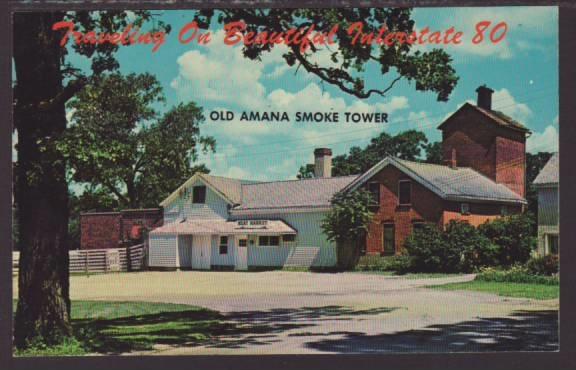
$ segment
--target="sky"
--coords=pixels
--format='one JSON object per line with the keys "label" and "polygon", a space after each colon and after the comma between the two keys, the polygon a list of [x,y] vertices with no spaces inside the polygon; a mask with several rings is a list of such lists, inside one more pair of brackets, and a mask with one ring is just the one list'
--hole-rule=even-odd
{"label": "sky", "polygon": [[[451,26],[465,33],[464,43],[457,46],[442,46],[453,58],[453,66],[460,79],[447,102],[438,102],[434,93],[416,91],[415,87],[406,82],[398,83],[386,97],[374,96],[368,99],[359,99],[347,94],[300,69],[287,66],[282,56],[282,47],[276,47],[259,61],[252,61],[242,57],[241,48],[224,45],[221,24],[211,25],[212,42],[204,46],[177,42],[177,31],[193,19],[193,11],[162,11],[160,17],[172,26],[172,32],[157,52],[151,53],[151,45],[137,45],[120,48],[117,55],[122,73],[153,73],[162,84],[167,101],[159,110],[166,110],[178,103],[194,101],[204,109],[207,119],[200,127],[201,135],[214,136],[217,144],[215,153],[201,154],[198,163],[205,163],[214,175],[266,181],[294,179],[301,165],[313,162],[313,149],[319,147],[330,147],[335,155],[344,154],[353,146],[363,147],[382,131],[394,134],[410,129],[421,129],[431,142],[440,140],[440,132],[436,127],[466,101],[476,102],[476,87],[485,84],[494,90],[493,108],[504,112],[527,126],[533,132],[527,143],[527,151],[558,151],[558,12],[556,7],[495,7],[491,8],[417,8],[412,11],[416,29],[445,30]],[[388,123],[329,124],[309,123],[264,123],[242,122],[237,119],[242,111],[287,111],[388,112]],[[495,45],[474,45],[470,42],[476,22],[489,20],[496,24],[504,20],[508,25],[507,38]],[[370,63],[363,74],[370,87],[386,86],[391,77],[381,75],[377,65]],[[215,111],[235,111],[236,119],[230,122],[209,120],[208,112]],[[328,52],[337,51],[337,45],[328,50],[324,49],[314,58],[329,64]],[[79,66],[87,66],[86,61],[72,54],[70,61]],[[413,46],[425,51],[431,46]]]}

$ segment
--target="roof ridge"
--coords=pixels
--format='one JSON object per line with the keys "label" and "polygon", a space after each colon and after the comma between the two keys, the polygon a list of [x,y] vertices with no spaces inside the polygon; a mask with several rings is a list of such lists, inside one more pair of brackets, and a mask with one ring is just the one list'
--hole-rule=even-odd
{"label": "roof ridge", "polygon": [[257,185],[275,183],[296,182],[302,182],[316,180],[329,180],[346,178],[351,177],[356,177],[361,176],[357,174],[355,175],[338,176],[332,177],[319,177],[300,179],[277,180],[271,181],[264,181],[251,184],[242,184],[242,186]]}

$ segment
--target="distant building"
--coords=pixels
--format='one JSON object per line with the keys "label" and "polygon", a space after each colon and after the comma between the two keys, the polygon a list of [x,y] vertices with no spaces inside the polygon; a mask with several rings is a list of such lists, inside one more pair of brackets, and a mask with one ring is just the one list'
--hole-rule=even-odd
{"label": "distant building", "polygon": [[533,182],[538,191],[538,251],[539,255],[556,254],[559,252],[559,156],[556,152],[549,160]]}

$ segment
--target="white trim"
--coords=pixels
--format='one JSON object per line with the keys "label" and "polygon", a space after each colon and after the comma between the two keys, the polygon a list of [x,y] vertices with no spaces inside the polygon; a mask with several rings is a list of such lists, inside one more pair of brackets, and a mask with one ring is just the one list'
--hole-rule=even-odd
{"label": "white trim", "polygon": [[317,208],[311,207],[302,207],[286,208],[248,209],[230,209],[230,216],[263,215],[282,213],[307,213],[322,212],[326,212],[330,211],[331,207],[322,206]]}
{"label": "white trim", "polygon": [[219,190],[210,183],[209,180],[204,177],[202,173],[197,173],[191,177],[183,184],[179,187],[160,203],[160,206],[165,207],[178,198],[180,191],[190,186],[197,180],[201,181],[211,190],[217,194],[227,202],[231,205],[236,204]]}

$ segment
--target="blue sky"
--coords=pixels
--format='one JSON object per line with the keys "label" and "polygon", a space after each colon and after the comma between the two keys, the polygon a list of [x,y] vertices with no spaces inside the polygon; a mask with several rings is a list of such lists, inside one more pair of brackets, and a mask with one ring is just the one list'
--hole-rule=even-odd
{"label": "blue sky", "polygon": [[[239,47],[225,46],[222,42],[221,26],[215,24],[211,29],[213,41],[207,46],[183,45],[177,41],[177,31],[192,19],[192,11],[164,11],[161,16],[174,29],[157,53],[151,53],[151,46],[141,45],[120,48],[118,55],[122,73],[149,72],[157,76],[163,86],[167,99],[166,109],[179,102],[196,101],[207,113],[213,110],[229,110],[234,112],[280,110],[294,111],[389,112],[389,124],[353,124],[281,123],[215,122],[208,119],[201,126],[201,134],[214,136],[217,143],[216,153],[201,156],[199,161],[207,164],[213,174],[247,179],[274,180],[294,178],[301,164],[313,162],[313,148],[318,147],[331,147],[335,155],[347,152],[353,146],[365,146],[371,138],[383,131],[393,134],[412,128],[421,129],[431,141],[440,140],[440,133],[436,128],[444,119],[466,101],[475,101],[477,87],[483,83],[494,89],[493,107],[506,113],[525,124],[534,133],[528,140],[528,152],[553,151],[558,149],[558,13],[556,7],[509,7],[505,8],[415,8],[413,15],[418,30],[427,26],[434,30],[444,30],[451,26],[465,33],[465,44],[446,48],[454,60],[453,65],[460,79],[448,102],[437,102],[434,93],[417,92],[414,87],[406,83],[397,84],[387,97],[374,96],[365,100],[358,99],[320,82],[319,78],[285,65],[280,47],[263,57],[261,62],[250,61],[241,56]],[[469,41],[474,33],[474,25],[480,20],[506,21],[509,29],[504,41],[496,45],[473,46]],[[381,76],[376,65],[370,65],[365,72],[366,80],[375,87],[390,80]],[[73,62],[83,65],[83,61],[72,57]],[[325,61],[327,52],[316,57]]]}

